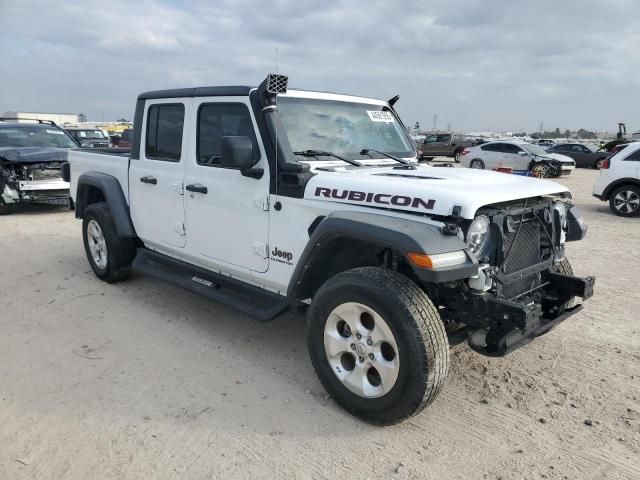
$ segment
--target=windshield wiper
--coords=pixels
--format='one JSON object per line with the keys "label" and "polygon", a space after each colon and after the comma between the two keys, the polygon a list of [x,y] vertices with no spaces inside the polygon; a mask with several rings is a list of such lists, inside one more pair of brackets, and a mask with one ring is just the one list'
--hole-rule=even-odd
{"label": "windshield wiper", "polygon": [[361,167],[362,165],[361,163],[355,160],[346,158],[332,152],[320,150],[305,150],[303,151],[292,152],[296,155],[306,157],[311,157],[328,156],[333,157],[355,166]]}
{"label": "windshield wiper", "polygon": [[372,149],[364,149],[359,153],[362,155],[367,155],[372,158],[374,158],[370,154],[370,152],[376,153],[383,156],[405,165],[412,167],[412,169],[416,169],[415,165],[408,161],[386,153],[378,150]]}

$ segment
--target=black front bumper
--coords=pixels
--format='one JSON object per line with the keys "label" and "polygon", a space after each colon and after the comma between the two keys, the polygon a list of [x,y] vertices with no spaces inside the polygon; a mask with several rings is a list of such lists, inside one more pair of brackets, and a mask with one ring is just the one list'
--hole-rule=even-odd
{"label": "black front bumper", "polygon": [[477,296],[471,299],[472,310],[467,312],[469,320],[467,332],[467,340],[471,348],[481,354],[494,357],[503,356],[545,333],[582,309],[582,305],[565,307],[574,297],[581,297],[584,301],[592,296],[595,280],[594,276],[582,278],[554,273],[549,273],[549,286],[539,303],[518,302],[496,298],[490,295]]}

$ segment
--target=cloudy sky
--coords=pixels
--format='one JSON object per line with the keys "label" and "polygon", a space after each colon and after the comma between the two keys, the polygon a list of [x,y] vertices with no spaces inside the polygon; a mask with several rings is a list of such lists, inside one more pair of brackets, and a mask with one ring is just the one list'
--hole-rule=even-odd
{"label": "cloudy sky", "polygon": [[542,121],[545,128],[615,130],[618,121],[626,121],[632,131],[640,130],[640,0],[460,0],[394,1],[275,0],[269,1],[198,0],[189,2],[149,0],[69,1],[0,0],[0,110],[85,113],[90,120],[113,120],[120,117],[131,118],[136,95],[141,91],[174,87],[235,84],[257,85],[274,66],[277,48],[279,72],[289,74],[291,86],[385,98],[400,94],[399,110],[406,124],[420,123],[430,128],[437,113],[437,127],[464,130],[536,130]]}

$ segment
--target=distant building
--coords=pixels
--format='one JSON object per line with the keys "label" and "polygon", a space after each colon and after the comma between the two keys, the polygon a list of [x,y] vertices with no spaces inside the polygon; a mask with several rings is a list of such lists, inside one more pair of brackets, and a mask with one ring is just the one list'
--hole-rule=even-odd
{"label": "distant building", "polygon": [[7,111],[1,116],[8,118],[17,118],[19,123],[21,118],[27,121],[28,119],[35,120],[49,120],[54,122],[59,125],[62,125],[70,123],[78,123],[79,119],[79,114],[59,113],[47,113],[25,112]]}

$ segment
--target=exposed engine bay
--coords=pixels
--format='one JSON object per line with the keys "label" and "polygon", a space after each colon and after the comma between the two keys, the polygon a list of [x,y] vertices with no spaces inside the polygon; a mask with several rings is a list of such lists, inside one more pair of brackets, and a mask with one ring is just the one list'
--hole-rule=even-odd
{"label": "exposed engine bay", "polygon": [[8,205],[18,203],[41,203],[65,205],[69,202],[69,184],[62,179],[61,170],[63,161],[37,162],[29,162],[25,163],[12,161],[0,158],[0,195],[4,204]]}

